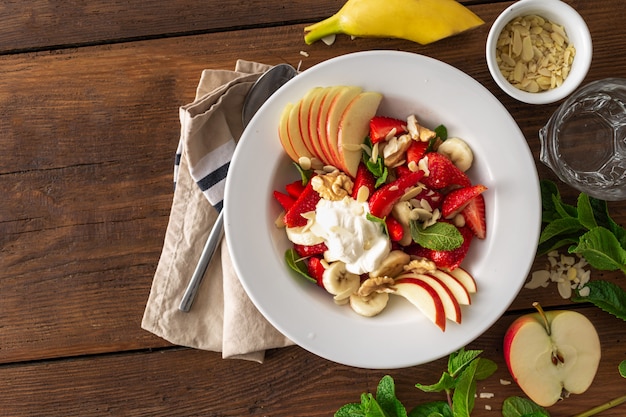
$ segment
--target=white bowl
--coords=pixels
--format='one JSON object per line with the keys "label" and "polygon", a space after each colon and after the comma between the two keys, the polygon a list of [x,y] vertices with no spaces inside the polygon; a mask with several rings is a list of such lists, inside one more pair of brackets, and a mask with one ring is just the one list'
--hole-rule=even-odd
{"label": "white bowl", "polygon": [[[493,78],[500,88],[510,96],[520,101],[531,104],[544,104],[556,102],[566,97],[575,91],[585,78],[590,67],[592,58],[592,42],[589,30],[585,22],[575,9],[560,0],[521,0],[506,8],[495,21],[490,30],[486,44],[486,58],[489,70]],[[517,17],[527,15],[538,15],[564,27],[570,41],[575,48],[576,52],[569,75],[560,86],[544,92],[532,93],[521,90],[512,85],[502,74],[496,61],[496,45],[501,32],[510,21]]]}
{"label": "white bowl", "polygon": [[[224,205],[226,238],[235,269],[244,289],[257,308],[273,326],[298,345],[324,358],[350,366],[383,369],[406,367],[438,359],[466,345],[484,332],[504,313],[523,285],[535,256],[540,228],[541,202],[536,167],[527,143],[517,124],[501,103],[481,84],[452,66],[425,56],[398,51],[369,51],[346,55],[326,61],[304,71],[282,87],[261,107],[245,130],[237,147],[228,172]],[[449,322],[444,333],[417,309],[399,296],[394,296],[385,310],[380,315],[370,318],[359,316],[348,306],[337,306],[327,292],[293,273],[285,263],[284,252],[291,246],[284,230],[274,226],[281,210],[271,193],[299,177],[295,167],[282,148],[278,136],[278,121],[285,106],[298,100],[314,86],[355,85],[384,95],[378,114],[404,118],[414,113],[425,126],[446,125],[449,135],[464,138],[474,151],[475,162],[468,172],[470,179],[489,188],[484,194],[486,203],[487,239],[475,239],[463,264],[475,277],[479,290],[473,297],[471,306],[464,306],[462,324]]]}

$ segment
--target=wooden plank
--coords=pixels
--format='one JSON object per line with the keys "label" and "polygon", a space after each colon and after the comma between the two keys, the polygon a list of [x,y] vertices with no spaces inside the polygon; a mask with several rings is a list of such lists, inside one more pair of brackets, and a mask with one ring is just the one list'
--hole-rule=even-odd
{"label": "wooden plank", "polygon": [[[305,68],[342,53],[383,48],[413,51],[438,58],[469,73],[499,97],[519,123],[537,158],[538,148],[537,130],[545,121],[535,116],[536,109],[517,103],[500,93],[490,78],[483,61],[466,56],[481,56],[488,25],[460,37],[424,47],[400,40],[349,39],[341,36],[331,48],[321,43],[304,47],[300,25],[277,27],[64,50],[53,54],[42,52],[0,57],[0,104],[4,117],[0,118],[0,146],[9,157],[0,159],[0,188],[6,196],[0,202],[0,293],[3,297],[0,312],[0,363],[167,345],[138,328],[159,254],[172,196],[171,181],[173,155],[178,137],[177,107],[191,100],[202,68],[233,69],[237,57],[268,63],[288,62]],[[625,34],[618,15],[602,10],[602,5],[580,5],[581,13],[596,17],[591,28],[600,41],[590,79],[608,76],[626,76],[626,57],[613,54],[612,45]],[[515,303],[514,308],[527,309],[534,298],[555,300],[550,293],[525,293]],[[498,11],[485,5],[474,8],[490,23]],[[546,167],[538,164],[542,176],[550,177]],[[624,210],[620,210],[615,220],[624,223]],[[545,107],[546,120],[555,105]]]}
{"label": "wooden plank", "polygon": [[[446,366],[446,358],[425,365],[397,370],[367,370],[338,365],[315,356],[298,347],[289,347],[268,352],[265,364],[260,364],[237,360],[222,360],[219,354],[186,349],[173,349],[105,355],[2,366],[0,372],[3,388],[0,392],[1,415],[16,417],[37,415],[56,416],[78,415],[83,416],[170,416],[213,415],[238,417],[243,415],[266,416],[329,416],[346,403],[359,402],[361,392],[374,392],[381,377],[388,374],[395,379],[398,397],[409,409],[426,401],[445,400],[445,394],[423,393],[414,387],[415,383],[436,383]],[[614,319],[592,310],[585,312],[605,337],[602,341],[604,351],[597,381],[584,395],[574,395],[551,408],[552,417],[568,417],[623,394],[623,381],[616,370],[617,363],[624,357],[619,342],[624,336],[624,328]],[[515,316],[507,316],[469,347],[494,352],[489,358],[500,366],[494,375],[476,386],[478,393],[494,393],[494,398],[477,398],[473,417],[490,417],[499,413],[502,401],[511,395],[524,395],[515,384],[501,385],[500,379],[512,381],[499,350],[504,331]],[[606,417],[624,416],[624,406],[602,413]],[[485,406],[493,407],[491,411],[486,411]]]}
{"label": "wooden plank", "polygon": [[[139,39],[234,30],[246,27],[278,26],[285,23],[312,22],[324,19],[339,10],[343,4],[344,0],[326,0],[320,1],[294,0],[287,2],[269,2],[261,0],[208,1],[188,0],[146,2],[138,0],[91,1],[85,4],[60,0],[37,0],[26,2],[0,2],[0,13],[3,17],[3,24],[0,28],[0,54],[32,50],[52,49],[60,47],[113,43]],[[462,3],[471,4],[478,0],[463,0]]]}

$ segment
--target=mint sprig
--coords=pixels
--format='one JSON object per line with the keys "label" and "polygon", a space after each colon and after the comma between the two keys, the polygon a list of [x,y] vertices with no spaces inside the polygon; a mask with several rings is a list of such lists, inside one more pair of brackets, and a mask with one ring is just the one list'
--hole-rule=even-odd
{"label": "mint sprig", "polygon": [[335,413],[335,417],[469,417],[474,405],[474,400],[476,392],[476,381],[487,378],[495,372],[497,366],[493,361],[478,357],[483,352],[479,350],[465,350],[463,348],[449,356],[447,369],[437,383],[432,385],[416,384],[416,387],[426,392],[446,392],[447,401],[434,401],[419,405],[413,409],[407,414],[405,406],[396,398],[394,381],[391,376],[386,375],[380,380],[375,397],[370,393],[361,394],[361,402],[348,404],[342,407]]}
{"label": "mint sprig", "polygon": [[363,163],[376,179],[375,188],[378,188],[386,182],[388,175],[388,169],[384,163],[384,158],[380,155],[373,161],[371,157],[373,145],[369,136],[367,136],[364,143],[364,146],[367,147],[368,151],[363,150],[362,157]]}
{"label": "mint sprig", "polygon": [[[542,201],[542,220],[544,226],[540,236],[537,253],[544,254],[568,245],[568,252],[580,255],[595,269],[613,271],[619,270],[626,274],[626,230],[610,217],[607,202],[580,193],[575,206],[564,202],[555,183],[548,180],[540,181]],[[581,297],[579,290],[571,300],[579,302],[590,302],[605,311],[626,321],[626,292],[620,287],[606,281],[596,280],[585,285],[589,290],[589,296]]]}
{"label": "mint sprig", "polygon": [[292,248],[285,251],[285,260],[288,266],[294,271],[308,280],[314,283],[317,283],[316,279],[309,275],[307,266],[303,258],[300,258],[296,251]]}

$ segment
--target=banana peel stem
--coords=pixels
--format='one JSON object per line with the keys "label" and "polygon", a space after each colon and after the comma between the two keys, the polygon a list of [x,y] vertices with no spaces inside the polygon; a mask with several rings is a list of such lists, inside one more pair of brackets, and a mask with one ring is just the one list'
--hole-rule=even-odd
{"label": "banana peel stem", "polygon": [[304,28],[304,31],[307,32],[304,37],[305,43],[309,45],[327,36],[335,34],[343,33],[343,32],[339,14],[336,14],[326,19],[311,25]]}

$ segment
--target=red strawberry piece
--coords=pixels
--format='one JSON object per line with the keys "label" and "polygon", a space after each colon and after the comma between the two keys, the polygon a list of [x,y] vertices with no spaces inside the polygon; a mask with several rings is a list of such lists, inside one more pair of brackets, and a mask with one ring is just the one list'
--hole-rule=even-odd
{"label": "red strawberry piece", "polygon": [[403,239],[404,234],[404,230],[402,224],[396,219],[392,216],[387,216],[385,221],[391,242],[398,242]]}
{"label": "red strawberry piece", "polygon": [[413,172],[406,166],[408,165],[400,165],[396,167],[395,166],[395,171],[396,177],[400,177],[408,174],[411,172]]}
{"label": "red strawberry piece", "polygon": [[328,249],[325,243],[324,242],[314,245],[304,245],[294,244],[294,249],[300,258],[304,258],[308,257],[322,254]]}
{"label": "red strawberry piece", "polygon": [[320,199],[319,193],[312,188],[311,181],[309,181],[301,194],[284,216],[284,222],[287,227],[297,227],[306,225],[307,219],[301,216],[303,214],[315,210],[317,204]]}
{"label": "red strawberry piece", "polygon": [[303,186],[302,180],[298,180],[293,182],[286,185],[285,189],[290,196],[294,197],[294,199],[297,199],[304,190],[305,186],[304,184]]}
{"label": "red strawberry piece", "polygon": [[452,161],[445,156],[436,152],[430,152],[425,155],[428,157],[428,168],[429,174],[421,181],[430,188],[436,189],[438,190],[450,187],[466,187],[472,185],[466,174],[455,166]]}
{"label": "red strawberry piece", "polygon": [[482,193],[488,188],[483,185],[480,184],[461,188],[452,191],[445,196],[442,206],[442,214],[444,218],[451,219],[463,210],[467,206],[470,201]]}
{"label": "red strawberry piece", "polygon": [[394,129],[396,129],[395,135],[397,136],[406,132],[406,122],[398,119],[382,116],[376,116],[370,120],[370,139],[373,144],[384,141],[389,133]]}
{"label": "red strawberry piece", "polygon": [[278,191],[274,191],[273,194],[274,197],[283,208],[286,212],[287,211],[292,207],[296,200],[295,198],[287,194]]}
{"label": "red strawberry piece", "polygon": [[383,218],[387,216],[391,211],[394,205],[397,203],[407,190],[416,185],[422,178],[424,174],[423,171],[416,171],[400,177],[394,181],[383,186],[378,189],[370,196],[369,203],[370,213],[376,217]]}
{"label": "red strawberry piece", "polygon": [[367,187],[369,191],[369,197],[373,194],[375,190],[375,184],[376,180],[374,176],[367,168],[365,164],[361,162],[358,167],[353,187],[352,198],[357,199],[358,190],[363,186]]}
{"label": "red strawberry piece", "polygon": [[406,249],[406,252],[410,255],[422,257],[432,260],[439,269],[448,270],[453,270],[460,266],[468,252],[474,233],[466,226],[458,228],[464,239],[464,240],[460,247],[450,251],[440,251],[424,248],[418,245],[413,245]]}
{"label": "red strawberry piece", "polygon": [[424,188],[418,195],[413,198],[421,202],[422,199],[427,201],[433,211],[435,208],[440,208],[444,199],[444,195],[438,191],[427,188]]}
{"label": "red strawberry piece", "polygon": [[485,202],[482,193],[468,203],[461,213],[464,216],[466,225],[470,228],[476,237],[483,240],[486,236]]}
{"label": "red strawberry piece", "polygon": [[325,268],[321,260],[321,257],[312,257],[307,260],[307,270],[310,276],[317,281],[317,285],[323,288],[324,287],[323,282],[323,275]]}
{"label": "red strawberry piece", "polygon": [[413,140],[409,146],[406,152],[406,160],[407,164],[413,162],[416,164],[425,156],[429,143],[428,141],[425,142]]}

